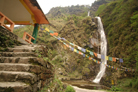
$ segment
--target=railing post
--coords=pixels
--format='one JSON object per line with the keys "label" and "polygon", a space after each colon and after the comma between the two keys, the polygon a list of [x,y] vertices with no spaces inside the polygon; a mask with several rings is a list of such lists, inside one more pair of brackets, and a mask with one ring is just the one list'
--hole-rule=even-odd
{"label": "railing post", "polygon": [[[0,11],[0,17],[1,15],[0,22],[0,26],[3,26],[10,31],[13,32],[14,27],[15,23],[12,21],[2,13]],[[7,21],[10,25],[10,27],[9,27],[5,24],[4,23],[5,20],[7,20]]]}
{"label": "railing post", "polygon": [[2,14],[0,14],[1,16],[0,21],[0,26],[3,26],[5,18],[5,16],[2,16]]}
{"label": "railing post", "polygon": [[[32,44],[34,44],[30,41],[33,39],[34,40],[36,39],[34,38],[26,32],[24,32],[23,39],[24,40],[29,43]],[[28,39],[26,38],[28,35],[29,38]]]}
{"label": "railing post", "polygon": [[26,32],[24,32],[23,39],[24,41],[26,38]]}

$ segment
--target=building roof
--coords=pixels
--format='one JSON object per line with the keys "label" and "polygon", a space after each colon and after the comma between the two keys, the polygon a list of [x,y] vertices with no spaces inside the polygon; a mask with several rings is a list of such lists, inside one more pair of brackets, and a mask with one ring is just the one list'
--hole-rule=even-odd
{"label": "building roof", "polygon": [[1,1],[0,6],[0,11],[15,23],[15,24],[20,25],[28,25],[37,23],[40,24],[49,24],[49,22],[44,14],[37,1],[35,0],[1,0],[0,3]]}

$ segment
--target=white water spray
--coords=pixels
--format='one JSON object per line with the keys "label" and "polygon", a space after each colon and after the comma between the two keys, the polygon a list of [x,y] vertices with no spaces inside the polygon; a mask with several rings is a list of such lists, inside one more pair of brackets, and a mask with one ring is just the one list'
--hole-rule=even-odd
{"label": "white water spray", "polygon": [[[96,17],[98,20],[98,30],[101,36],[101,55],[102,55],[106,56],[107,54],[107,44],[106,37],[104,31],[103,25],[101,21],[101,18],[100,17]],[[107,64],[107,60],[105,59],[101,59],[102,64],[103,63],[105,63],[100,65],[100,70],[98,74],[94,80],[92,81],[95,83],[99,83],[105,72],[106,68],[106,66],[104,64]]]}
{"label": "white water spray", "polygon": [[88,11],[88,16],[90,16],[90,11]]}

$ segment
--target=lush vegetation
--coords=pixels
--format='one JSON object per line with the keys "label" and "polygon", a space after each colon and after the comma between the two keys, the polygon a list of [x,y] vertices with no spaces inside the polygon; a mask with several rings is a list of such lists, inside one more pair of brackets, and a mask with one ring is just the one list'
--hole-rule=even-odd
{"label": "lush vegetation", "polygon": [[79,5],[75,5],[77,6],[71,5],[73,6],[63,7],[58,7],[52,8],[46,16],[49,18],[62,18],[60,17],[64,18],[68,16],[68,15],[72,15],[83,16],[87,16],[87,13],[90,7],[89,5],[84,5],[86,6],[82,5],[81,6]]}
{"label": "lush vegetation", "polygon": [[[122,66],[128,67],[130,68],[137,69],[137,71],[133,73],[118,71],[122,74],[120,78],[129,77],[125,79],[117,81],[117,85],[113,88],[110,90],[126,91],[126,89],[129,91],[133,91],[133,92],[138,89],[138,77],[137,79],[138,73],[138,35],[138,4],[138,0],[98,0],[92,5],[97,6],[98,11],[94,14],[101,17],[105,30],[108,42],[108,55],[111,56],[122,58],[124,59],[124,63],[122,63]],[[58,32],[60,36],[65,38],[71,42],[88,49],[93,50],[88,47],[89,43],[89,38],[91,38],[96,31],[97,27],[93,26],[92,22],[93,22],[91,17],[87,17],[88,7],[82,6],[73,6],[69,7],[60,7],[52,8],[50,12],[47,15],[49,20],[51,24],[51,26],[44,25],[40,26],[43,28],[47,27],[51,30]],[[65,77],[82,78],[87,79],[92,77],[90,76],[94,76],[97,74],[99,67],[95,69],[95,63],[92,62],[88,59],[76,54],[76,53],[72,52],[65,47],[64,44],[60,43],[56,39],[45,33],[40,30],[38,36],[37,43],[46,45],[48,53],[45,59],[46,60],[52,63],[57,71],[56,74],[57,74],[59,78]],[[14,32],[18,35],[22,37],[24,31],[30,32],[28,33],[31,34],[33,30],[33,26],[24,26],[21,28],[17,28]],[[108,75],[104,80],[105,83],[109,82],[109,86],[111,86],[111,82],[110,81],[112,77],[119,75],[119,73],[111,69],[107,68],[107,73],[112,76],[108,78]],[[62,71],[59,72],[59,67]],[[112,74],[110,73],[115,73],[116,74]],[[110,62],[107,64],[111,64]],[[20,32],[17,31],[20,30]]]}
{"label": "lush vegetation", "polygon": [[[73,91],[68,91],[69,88],[67,88],[68,86],[64,84],[59,80],[56,78],[56,76],[54,78],[52,82],[50,82],[50,84],[47,85],[46,83],[45,87],[38,92],[73,92]],[[74,89],[71,87],[71,88]],[[74,92],[76,92],[74,91]],[[66,88],[67,88],[67,89]],[[67,91],[66,90],[67,90]]]}
{"label": "lush vegetation", "polygon": [[0,51],[6,51],[7,49],[7,47],[14,47],[14,45],[19,45],[19,42],[15,40],[13,40],[6,36],[7,35],[0,34]]}
{"label": "lush vegetation", "polygon": [[75,91],[71,86],[67,86],[66,91],[64,92],[75,92]]}
{"label": "lush vegetation", "polygon": [[[138,0],[116,0],[116,1],[100,6],[97,12],[95,13],[98,15],[102,18],[103,23],[105,30],[106,36],[107,34],[108,46],[108,55],[114,56],[116,57],[123,58],[124,60],[123,66],[135,69],[138,69],[138,33]],[[128,72],[128,76],[129,76],[133,77],[133,79],[130,83],[129,87],[130,86],[134,88],[138,89],[138,80],[137,75],[138,77],[138,71],[136,71],[135,74],[129,73]],[[136,76],[134,77],[132,76]]]}

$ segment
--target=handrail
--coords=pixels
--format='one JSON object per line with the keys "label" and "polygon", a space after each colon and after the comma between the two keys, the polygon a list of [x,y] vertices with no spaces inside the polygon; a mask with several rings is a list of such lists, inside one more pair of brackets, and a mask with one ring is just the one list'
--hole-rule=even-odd
{"label": "handrail", "polygon": [[[2,13],[0,11],[0,26],[3,26],[10,31],[13,32],[14,27],[15,23],[7,17]],[[11,24],[10,25],[10,27],[7,26],[4,22],[6,19],[7,23]]]}
{"label": "handrail", "polygon": [[[24,40],[29,43],[32,44],[33,44],[31,41],[32,39],[35,40],[35,38],[31,36],[31,35],[26,32],[24,32],[23,39]],[[29,38],[27,38],[28,35]]]}

